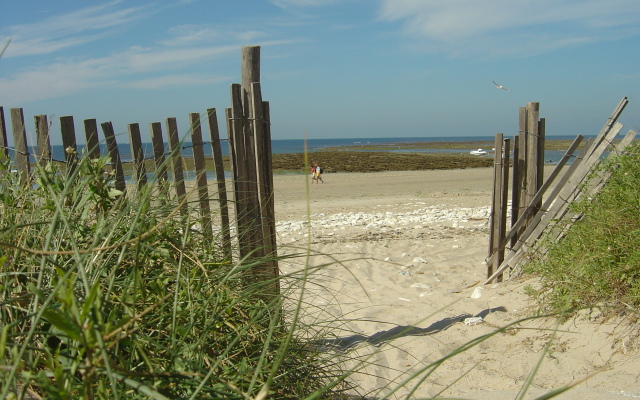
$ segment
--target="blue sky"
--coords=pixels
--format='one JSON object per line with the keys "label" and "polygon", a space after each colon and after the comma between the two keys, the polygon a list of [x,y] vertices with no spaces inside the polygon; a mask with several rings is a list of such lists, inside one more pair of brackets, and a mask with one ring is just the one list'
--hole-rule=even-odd
{"label": "blue sky", "polygon": [[[240,82],[240,57],[242,45],[261,45],[263,97],[270,102],[273,139],[363,137],[476,136],[517,134],[518,108],[530,101],[538,101],[550,135],[596,135],[622,97],[628,96],[631,102],[621,119],[627,129],[639,129],[640,118],[640,1],[636,0],[334,0],[182,0],[126,1],[28,0],[5,3],[0,14],[0,50],[10,37],[11,41],[0,61],[0,106],[24,108],[28,131],[32,135],[34,114],[52,115],[53,131],[58,129],[60,115],[74,115],[77,131],[81,131],[82,119],[95,118],[100,122],[112,121],[117,132],[126,132],[128,123],[139,123],[146,140],[149,123],[176,116],[181,126],[186,126],[188,113],[229,107],[229,84]],[[495,88],[494,80],[511,91]]]}

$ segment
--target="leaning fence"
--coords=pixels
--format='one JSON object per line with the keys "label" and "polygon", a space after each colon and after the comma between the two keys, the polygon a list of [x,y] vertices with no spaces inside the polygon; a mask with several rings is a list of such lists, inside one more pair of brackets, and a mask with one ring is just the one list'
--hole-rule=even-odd
{"label": "leaning fence", "polygon": [[[567,224],[557,224],[558,221],[574,221],[580,217],[569,212],[571,203],[577,200],[595,195],[609,177],[597,171],[596,167],[601,161],[606,150],[610,149],[609,157],[621,153],[635,139],[636,133],[631,129],[621,140],[613,142],[623,127],[617,120],[628,102],[626,96],[620,102],[596,137],[585,142],[580,152],[573,157],[585,137],[578,135],[546,180],[542,176],[544,164],[544,119],[539,119],[539,103],[529,103],[520,110],[520,133],[514,138],[513,161],[510,160],[510,140],[498,134],[495,139],[495,160],[493,199],[490,226],[489,255],[487,259],[487,278],[485,282],[499,281],[531,253],[543,254],[545,250],[538,240],[544,235],[553,239],[560,238]],[[512,165],[511,190],[511,225],[507,231],[508,213],[509,169]],[[589,179],[593,172],[597,176]],[[572,156],[572,163],[567,165]]]}
{"label": "leaning fence", "polygon": [[[211,204],[217,203],[220,228],[215,237],[223,243],[224,255],[226,259],[259,260],[251,271],[256,278],[267,282],[266,294],[279,293],[272,176],[270,118],[269,103],[262,99],[260,80],[260,46],[242,47],[242,84],[231,84],[231,105],[225,112],[231,174],[231,193],[228,197],[222,150],[217,110],[211,107],[204,118],[198,113],[190,113],[188,117],[191,146],[185,146],[175,117],[166,118],[164,135],[161,121],[149,124],[153,155],[145,154],[139,123],[128,124],[128,134],[131,153],[131,163],[123,162],[113,125],[110,121],[99,124],[104,138],[100,141],[97,119],[85,119],[83,123],[86,145],[84,156],[95,159],[101,157],[100,143],[104,143],[110,160],[110,171],[113,175],[115,188],[125,197],[132,188],[142,189],[152,184],[157,186],[163,196],[175,196],[181,206],[180,214],[184,217],[188,211],[186,207],[187,188],[185,184],[186,160],[183,156],[186,149],[191,149],[199,214],[199,226],[204,235],[214,240]],[[5,118],[4,108],[0,105],[0,158],[12,159],[16,178],[28,189],[36,164],[41,166],[56,162],[64,163],[69,174],[73,173],[79,162],[78,144],[74,118],[70,116],[60,117],[60,136],[64,150],[64,160],[53,159],[51,147],[51,126],[46,115],[34,115],[36,146],[29,146],[23,108],[11,108],[9,118]],[[211,160],[216,178],[216,197],[211,196],[207,179],[207,161],[204,146],[211,146]],[[11,121],[13,147],[9,147],[7,119]],[[133,184],[127,186],[124,169],[130,170]],[[154,182],[149,182],[147,177],[147,168],[153,169]],[[210,140],[203,139],[203,126],[208,126]],[[170,169],[173,177],[172,185],[168,185]],[[171,186],[175,192],[168,193]]]}

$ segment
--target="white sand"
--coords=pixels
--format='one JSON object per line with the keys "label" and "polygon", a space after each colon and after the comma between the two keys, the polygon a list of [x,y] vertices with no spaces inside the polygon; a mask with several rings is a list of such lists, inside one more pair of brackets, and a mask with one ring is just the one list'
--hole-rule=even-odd
{"label": "white sand", "polygon": [[[589,321],[584,315],[564,323],[550,345],[550,353],[542,351],[553,336],[554,321],[545,320],[528,321],[519,325],[520,329],[498,334],[444,363],[426,378],[423,368],[468,342],[531,314],[532,306],[524,291],[526,285],[535,285],[535,281],[514,280],[477,289],[486,275],[488,236],[487,220],[491,196],[492,169],[462,170],[323,175],[325,183],[309,185],[304,175],[275,176],[276,204],[280,254],[311,252],[307,264],[316,270],[305,293],[307,321],[331,323],[334,337],[329,336],[326,345],[366,360],[366,366],[352,378],[360,387],[360,393],[381,398],[406,379],[410,380],[388,398],[403,398],[420,382],[411,398],[423,398],[437,395],[473,399],[514,399],[541,357],[543,362],[525,399],[579,380],[589,378],[557,399],[607,399],[640,398],[640,364],[638,344],[624,337],[625,326],[601,322],[594,313]],[[280,264],[284,274],[300,270],[306,258],[299,257]],[[472,298],[474,292],[481,297]]]}

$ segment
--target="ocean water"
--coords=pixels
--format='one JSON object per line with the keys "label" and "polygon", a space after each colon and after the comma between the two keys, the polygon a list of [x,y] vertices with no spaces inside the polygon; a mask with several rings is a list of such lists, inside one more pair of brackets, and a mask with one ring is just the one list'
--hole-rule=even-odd
{"label": "ocean water", "polygon": [[[277,154],[303,153],[305,150],[310,153],[326,149],[338,148],[359,151],[367,151],[362,149],[363,146],[384,144],[390,146],[396,144],[401,147],[403,144],[414,143],[439,142],[472,142],[483,141],[494,142],[494,136],[458,136],[454,137],[417,137],[373,138],[345,138],[311,139],[306,140],[300,139],[272,140],[272,153]],[[391,148],[383,151],[394,152],[432,153],[449,154],[467,154],[474,149],[471,146],[467,149],[396,149]],[[557,164],[566,152],[560,151],[546,150],[544,155],[545,163],[550,165]],[[118,147],[121,159],[124,163],[132,161],[130,143],[120,143]],[[61,161],[65,159],[64,147],[60,145],[52,145],[52,156],[54,160]],[[193,157],[193,150],[192,143],[183,143],[181,153],[183,157]],[[143,143],[144,158],[153,158],[152,143]],[[223,138],[221,147],[224,156],[229,155],[229,148],[227,140]],[[209,142],[205,142],[204,151],[206,157],[211,157],[212,150]],[[557,139],[572,140],[576,137],[568,136],[546,136],[550,140]],[[195,174],[192,170],[185,173],[185,180],[195,180]],[[207,172],[207,180],[216,180],[216,175],[212,172]],[[105,144],[101,143],[101,154],[107,155],[108,151]],[[86,152],[85,144],[79,144],[78,153]],[[29,146],[29,153],[37,154],[36,146]],[[486,157],[493,157],[493,153],[489,147]],[[147,176],[150,181],[155,178],[151,172]],[[166,154],[169,154],[169,145],[165,143]],[[125,176],[127,182],[133,181],[131,176]],[[35,164],[35,158],[31,156],[31,162]],[[225,178],[230,179],[228,171]],[[13,156],[11,150],[9,156]]]}
{"label": "ocean water", "polygon": [[[363,146],[380,144],[389,145],[396,144],[400,146],[409,143],[444,142],[451,142],[494,141],[494,136],[458,136],[456,137],[408,137],[386,138],[346,138],[312,139],[305,140],[301,139],[272,140],[272,153],[277,154],[302,153],[306,151],[311,152],[327,149],[338,148],[359,151]],[[469,147],[469,149],[391,149],[384,151],[397,152],[467,154],[476,148]],[[131,152],[129,143],[123,143],[118,145],[120,156],[123,162],[131,162]],[[547,151],[545,153],[545,161],[550,164],[556,163],[565,155],[563,151]],[[52,150],[52,158],[60,161],[64,160],[64,148],[60,145],[53,145]],[[192,144],[187,142],[183,146],[181,153],[183,157],[193,157],[193,151]],[[143,143],[144,158],[151,158],[153,154],[151,143]],[[209,142],[205,142],[204,150],[205,156],[209,157],[213,154]],[[548,140],[559,139],[574,140],[573,136],[547,136]],[[228,142],[223,138],[222,151],[225,156],[229,154]],[[108,155],[106,145],[101,143],[101,154]],[[84,145],[78,145],[78,152],[86,151]],[[29,150],[32,154],[36,154],[36,149],[31,146]],[[168,144],[164,145],[168,153]],[[491,151],[487,156],[492,156]]]}

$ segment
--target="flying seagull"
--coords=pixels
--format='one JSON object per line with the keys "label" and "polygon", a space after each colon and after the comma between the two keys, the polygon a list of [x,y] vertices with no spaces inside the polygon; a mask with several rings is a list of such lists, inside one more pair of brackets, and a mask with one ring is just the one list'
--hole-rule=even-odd
{"label": "flying seagull", "polygon": [[510,91],[509,89],[499,84],[494,81],[492,81],[496,87],[496,88],[501,89],[508,91]]}

